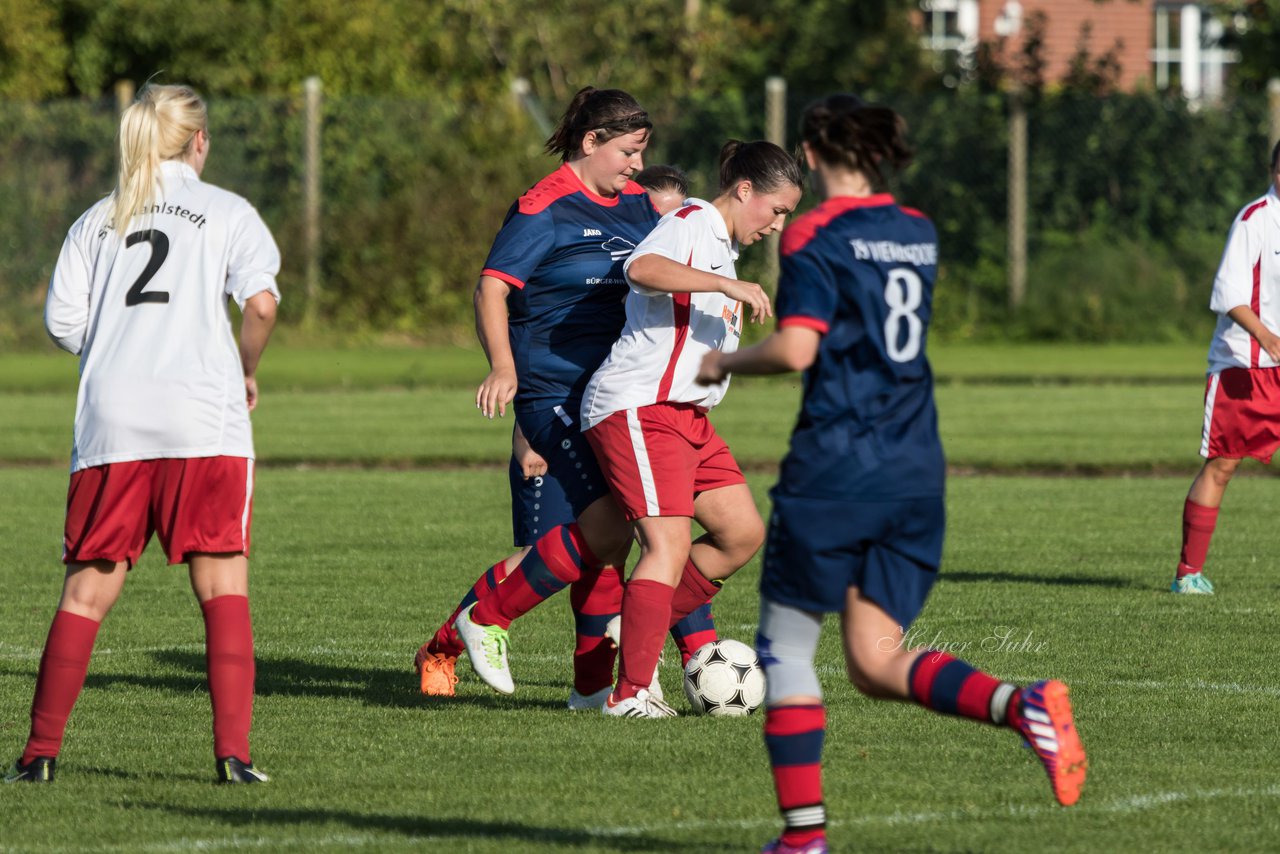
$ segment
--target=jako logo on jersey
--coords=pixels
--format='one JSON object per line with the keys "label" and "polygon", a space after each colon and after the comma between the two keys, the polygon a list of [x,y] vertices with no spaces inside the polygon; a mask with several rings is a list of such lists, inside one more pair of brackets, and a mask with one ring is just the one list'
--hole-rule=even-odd
{"label": "jako logo on jersey", "polygon": [[583,237],[595,237],[602,236],[602,232],[600,230],[591,228],[584,228]]}
{"label": "jako logo on jersey", "polygon": [[602,244],[602,248],[610,253],[612,259],[616,261],[628,257],[635,248],[636,244],[619,237],[613,237]]}

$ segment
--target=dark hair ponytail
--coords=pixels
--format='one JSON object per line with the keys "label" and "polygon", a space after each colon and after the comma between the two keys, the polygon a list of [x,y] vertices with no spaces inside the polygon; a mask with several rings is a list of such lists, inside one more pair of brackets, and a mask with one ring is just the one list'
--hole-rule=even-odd
{"label": "dark hair ponytail", "polygon": [[907,122],[889,107],[865,104],[859,97],[849,94],[835,94],[827,97],[809,106],[804,113],[801,125],[801,137],[818,159],[826,163],[862,172],[876,185],[883,186],[886,181],[881,166],[886,162],[898,171],[911,161],[913,151],[906,141]]}
{"label": "dark hair ponytail", "polygon": [[589,86],[577,91],[556,128],[545,144],[545,152],[560,155],[562,163],[578,152],[587,133],[594,131],[601,142],[641,130],[651,130],[652,125],[647,114],[633,96],[622,90],[616,89],[599,90]]}
{"label": "dark hair ponytail", "polygon": [[803,187],[803,177],[796,159],[778,146],[766,141],[743,142],[736,140],[730,140],[720,149],[719,192],[724,193],[743,180],[750,181],[756,190],[763,193],[772,193],[788,185]]}
{"label": "dark hair ponytail", "polygon": [[646,168],[635,174],[633,180],[647,190],[654,191],[678,193],[682,197],[687,197],[689,193],[689,183],[687,175],[678,168],[668,165],[654,165]]}

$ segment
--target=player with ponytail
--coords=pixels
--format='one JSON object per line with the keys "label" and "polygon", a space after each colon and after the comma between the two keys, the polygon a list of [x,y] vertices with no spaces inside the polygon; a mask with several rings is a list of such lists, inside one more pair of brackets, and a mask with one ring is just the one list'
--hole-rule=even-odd
{"label": "player with ponytail", "polygon": [[733,353],[709,352],[699,374],[703,382],[719,382],[730,373],[767,374],[805,370],[801,411],[772,496],[773,508],[763,566],[757,650],[767,675],[765,738],[785,831],[764,849],[773,854],[818,854],[827,850],[821,768],[826,713],[814,662],[824,613],[841,612],[847,670],[854,685],[867,696],[917,703],[932,710],[1010,728],[1027,739],[1048,772],[1055,797],[1064,805],[1076,803],[1084,782],[1087,764],[1064,683],[1049,680],[1021,688],[988,675],[943,651],[908,647],[907,634],[937,576],[943,545],[945,463],[937,429],[932,376],[924,348],[938,264],[936,230],[922,213],[899,205],[885,190],[885,170],[905,167],[911,157],[904,120],[889,108],[865,104],[853,95],[832,95],[807,108],[801,126],[802,149],[821,203],[792,224],[783,235],[776,331],[758,345]]}
{"label": "player with ponytail", "polygon": [[[82,688],[97,632],[152,534],[157,534],[170,564],[185,563],[204,616],[216,775],[222,783],[258,783],[268,778],[250,762],[249,741],[254,685],[254,646],[247,598],[254,452],[249,414],[258,402],[256,371],[276,317],[280,257],[272,236],[253,207],[242,198],[199,180],[211,147],[206,108],[200,97],[187,86],[147,85],[122,115],[119,130],[119,177],[114,192],[93,206],[71,227],[49,283],[44,322],[56,345],[80,357],[80,376],[64,534],[65,583],[40,664],[26,747],[5,778],[7,782],[52,782],[68,716]],[[244,315],[237,343],[225,306],[234,299]]]}

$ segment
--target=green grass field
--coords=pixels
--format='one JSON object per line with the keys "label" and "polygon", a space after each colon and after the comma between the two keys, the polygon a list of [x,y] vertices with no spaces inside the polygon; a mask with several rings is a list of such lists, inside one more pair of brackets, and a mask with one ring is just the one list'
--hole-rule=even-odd
{"label": "green grass field", "polygon": [[[0,851],[379,850],[582,852],[749,852],[774,834],[778,823],[757,718],[738,720],[614,721],[565,711],[572,630],[567,602],[550,602],[515,626],[511,658],[519,690],[509,699],[490,693],[466,671],[451,702],[420,697],[410,667],[413,652],[479,572],[505,553],[510,537],[503,459],[510,422],[483,423],[468,399],[476,355],[468,351],[316,351],[299,358],[282,349],[255,421],[260,457],[254,531],[253,602],[259,664],[253,752],[274,781],[264,787],[214,787],[200,616],[180,571],[167,569],[152,546],[102,631],[85,692],[72,717],[55,786],[0,788]],[[1178,546],[1180,506],[1196,463],[1201,387],[1198,349],[1125,352],[1132,374],[1104,370],[1109,359],[1084,350],[968,350],[937,354],[941,423],[951,462],[967,471],[949,482],[949,528],[943,575],[912,637],[949,646],[999,676],[1019,681],[1054,676],[1070,681],[1091,763],[1089,787],[1077,808],[1057,808],[1037,761],[1010,733],[862,698],[844,681],[836,624],[830,621],[819,658],[828,701],[827,796],[835,851],[1136,851],[1275,850],[1280,833],[1280,787],[1270,735],[1280,717],[1280,687],[1272,683],[1280,586],[1270,558],[1280,549],[1270,478],[1244,477],[1231,487],[1210,559],[1218,596],[1184,599],[1164,592]],[[0,357],[0,538],[7,546],[0,583],[0,760],[13,759],[24,740],[34,674],[60,582],[58,561],[73,395],[54,378],[75,360],[43,361],[25,386],[20,358]],[[762,507],[794,413],[794,381],[738,383],[716,421],[746,464]],[[720,632],[749,642],[755,633],[757,562],[751,563],[716,600]],[[661,673],[669,694],[679,695],[679,667],[668,660]],[[331,366],[325,382],[307,380],[306,364]]]}

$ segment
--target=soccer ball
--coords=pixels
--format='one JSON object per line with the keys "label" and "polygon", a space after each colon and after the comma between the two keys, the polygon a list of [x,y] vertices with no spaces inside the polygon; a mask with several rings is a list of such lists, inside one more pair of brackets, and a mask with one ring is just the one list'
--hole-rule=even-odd
{"label": "soccer ball", "polygon": [[683,684],[686,695],[694,711],[715,716],[746,716],[760,706],[764,699],[765,689],[764,672],[753,649],[736,640],[722,639],[703,645],[690,659],[685,669]]}

